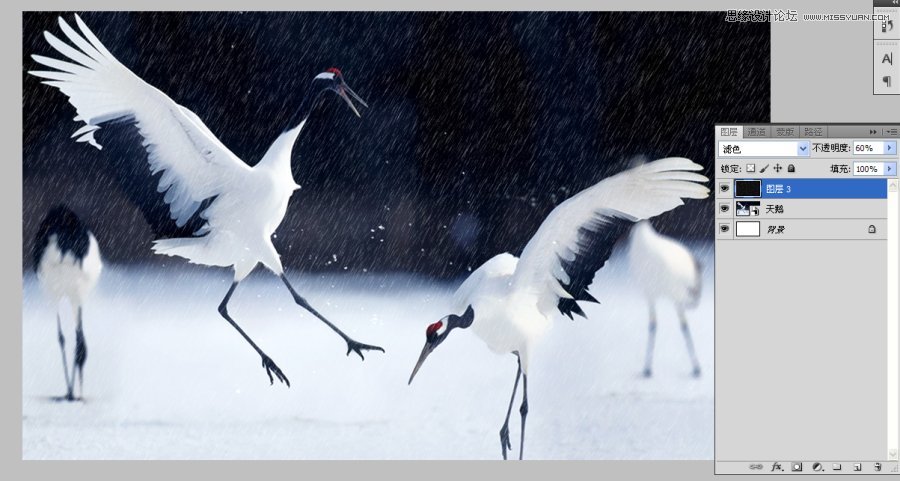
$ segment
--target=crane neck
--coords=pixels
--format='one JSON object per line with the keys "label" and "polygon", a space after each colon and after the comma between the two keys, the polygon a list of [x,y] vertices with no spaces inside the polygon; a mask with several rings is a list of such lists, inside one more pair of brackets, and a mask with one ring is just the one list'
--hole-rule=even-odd
{"label": "crane neck", "polygon": [[322,93],[326,90],[318,88],[314,85],[307,93],[299,108],[291,119],[290,126],[277,137],[257,166],[258,167],[274,169],[289,176],[291,175],[291,163],[292,151],[298,137]]}
{"label": "crane neck", "polygon": [[288,123],[288,128],[285,129],[285,133],[295,129],[298,127],[302,128],[303,124],[307,121],[318,101],[327,89],[319,85],[314,82],[311,86],[300,105]]}

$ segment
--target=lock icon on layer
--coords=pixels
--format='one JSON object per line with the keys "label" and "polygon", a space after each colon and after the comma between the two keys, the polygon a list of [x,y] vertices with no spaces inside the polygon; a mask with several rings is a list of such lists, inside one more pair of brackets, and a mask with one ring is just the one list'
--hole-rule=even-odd
{"label": "lock icon on layer", "polygon": [[876,232],[876,227],[873,225],[869,225],[868,229],[868,233],[871,234],[875,234]]}

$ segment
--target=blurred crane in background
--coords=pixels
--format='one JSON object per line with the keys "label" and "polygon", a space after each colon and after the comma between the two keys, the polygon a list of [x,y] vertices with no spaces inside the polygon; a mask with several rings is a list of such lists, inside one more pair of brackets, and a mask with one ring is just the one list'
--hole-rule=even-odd
{"label": "blurred crane in background", "polygon": [[[83,369],[88,355],[83,328],[83,304],[98,281],[102,268],[99,246],[95,237],[78,216],[67,207],[61,205],[52,209],[44,218],[37,234],[33,252],[34,266],[39,283],[57,310],[57,337],[62,356],[62,360],[67,389],[66,396],[59,399],[71,401],[83,398]],[[68,366],[64,335],[60,315],[65,307],[70,307],[76,323],[75,332],[75,346],[71,376]],[[75,397],[74,388],[76,373],[78,378],[80,397]]]}
{"label": "blurred crane in background", "polygon": [[673,303],[678,313],[681,329],[693,368],[692,373],[694,377],[699,377],[701,373],[687,320],[684,311],[697,305],[701,289],[700,269],[697,260],[685,246],[676,240],[659,234],[648,221],[642,221],[635,225],[629,237],[628,252],[629,270],[633,278],[643,291],[649,305],[649,327],[647,348],[643,376],[652,377],[652,362],[657,328],[656,301],[668,300]]}

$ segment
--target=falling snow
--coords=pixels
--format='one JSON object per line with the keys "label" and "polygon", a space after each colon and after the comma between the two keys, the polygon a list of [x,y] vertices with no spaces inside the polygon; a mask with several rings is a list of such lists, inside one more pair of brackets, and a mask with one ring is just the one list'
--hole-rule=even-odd
{"label": "falling snow", "polygon": [[[270,385],[257,356],[215,310],[233,280],[228,271],[152,255],[150,245],[169,213],[142,207],[142,199],[158,194],[139,141],[124,134],[128,125],[104,125],[97,133],[103,151],[70,140],[75,113],[65,96],[26,73],[23,80],[23,457],[30,459],[498,459],[499,433],[515,371],[515,357],[494,355],[470,332],[454,332],[408,387],[406,382],[424,341],[424,327],[448,314],[449,296],[468,273],[499,252],[519,253],[548,213],[570,196],[627,167],[635,156],[692,158],[711,176],[713,124],[724,119],[768,123],[770,107],[769,24],[726,24],[718,13],[83,13],[82,18],[125,66],[196,114],[233,153],[252,167],[293,118],[315,74],[335,65],[369,105],[358,119],[334,94],[324,95],[294,147],[291,169],[296,189],[273,239],[287,273],[303,297],[357,339],[382,345],[387,352],[347,358],[343,341],[297,305],[278,278],[259,268],[237,290],[228,310],[290,377],[292,386]],[[532,357],[526,459],[711,459],[713,452],[712,202],[693,201],[653,220],[658,231],[685,241],[700,258],[704,282],[700,305],[688,314],[704,376],[694,380],[673,311],[661,306],[653,379],[641,378],[648,312],[619,255],[609,261],[590,290],[602,303],[583,306],[590,319],[558,319]],[[53,403],[63,387],[54,312],[40,292],[32,268],[32,246],[40,221],[52,205],[66,201],[95,231],[106,264],[97,289],[84,310],[88,350],[84,403]],[[30,55],[52,55],[42,32],[59,32],[56,13],[23,14],[23,63],[26,70],[41,69]],[[510,429],[518,440],[516,415]],[[71,318],[63,322],[72,337]]]}

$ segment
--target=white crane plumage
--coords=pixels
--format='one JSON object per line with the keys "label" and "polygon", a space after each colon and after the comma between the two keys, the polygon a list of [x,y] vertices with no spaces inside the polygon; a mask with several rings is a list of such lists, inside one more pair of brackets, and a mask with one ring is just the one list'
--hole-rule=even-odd
{"label": "white crane plumage", "polygon": [[454,328],[470,328],[495,352],[516,354],[518,361],[518,369],[505,421],[500,432],[502,456],[505,460],[510,446],[508,423],[520,376],[523,384],[519,460],[523,455],[525,423],[528,410],[527,383],[531,352],[559,312],[572,318],[572,313],[586,316],[576,301],[598,302],[586,291],[595,274],[606,262],[616,241],[635,222],[658,215],[682,205],[684,199],[701,199],[707,197],[708,190],[702,183],[709,179],[695,172],[702,167],[685,158],[667,158],[639,166],[607,178],[562,203],[551,212],[525,247],[520,258],[504,253],[491,258],[470,275],[457,290],[453,299],[453,313],[427,327],[425,345],[409,379],[410,384],[426,359]]}
{"label": "white crane plumage", "polygon": [[[87,345],[85,341],[83,326],[83,305],[99,280],[102,269],[102,263],[98,242],[94,235],[76,214],[66,207],[61,205],[52,209],[45,217],[39,227],[33,247],[33,266],[42,289],[55,307],[57,311],[58,342],[60,347],[67,390],[66,396],[59,399],[73,401],[83,397],[83,370],[87,356]],[[76,321],[75,334],[76,341],[70,377],[60,312],[66,304],[72,311],[72,318]],[[76,398],[73,390],[77,373],[80,397]]]}
{"label": "white crane plumage", "polygon": [[648,341],[643,374],[646,378],[652,376],[652,362],[657,326],[655,303],[660,300],[668,299],[673,303],[678,313],[681,329],[693,368],[692,373],[695,377],[699,377],[701,373],[687,320],[684,311],[695,306],[699,298],[701,287],[699,265],[696,259],[686,247],[676,240],[658,233],[648,221],[642,221],[634,226],[630,235],[628,247],[629,270],[633,278],[643,291],[649,305],[649,318]]}
{"label": "white crane plumage", "polygon": [[293,287],[285,275],[279,255],[270,239],[285,215],[289,198],[298,187],[291,173],[291,155],[295,141],[322,93],[330,90],[338,94],[359,117],[351,97],[365,106],[365,102],[348,87],[338,69],[333,68],[316,75],[291,127],[280,134],[259,162],[252,168],[222,144],[197,115],[144,81],[119,62],[76,14],[77,32],[60,17],[59,27],[75,48],[44,31],[47,42],[67,60],[32,55],[34,61],[57,70],[28,72],[66,94],[78,113],[75,119],[86,124],[73,134],[77,140],[101,148],[94,136],[102,123],[130,120],[142,138],[151,173],[160,174],[156,190],[167,205],[176,237],[156,240],[153,249],[156,253],[186,258],[192,263],[234,268],[234,280],[219,307],[219,312],[259,354],[271,384],[274,377],[290,386],[289,381],[278,366],[250,338],[229,315],[226,306],[238,284],[260,263],[282,279],[297,304],[309,311],[341,336],[347,344],[347,355],[354,351],[363,359],[362,350],[384,350],[379,347],[360,343],[352,339],[314,309]]}

